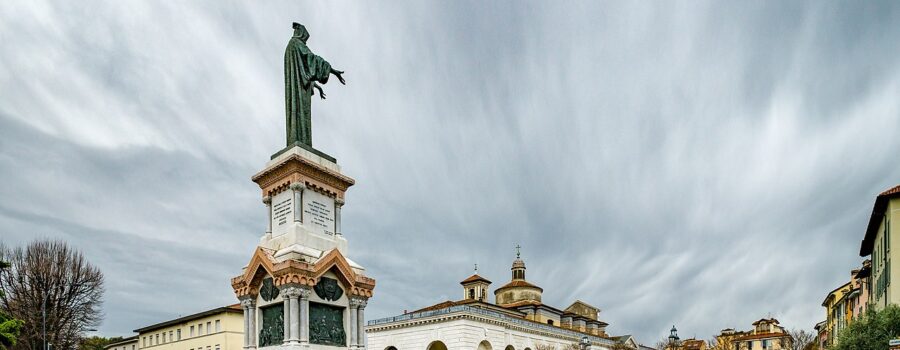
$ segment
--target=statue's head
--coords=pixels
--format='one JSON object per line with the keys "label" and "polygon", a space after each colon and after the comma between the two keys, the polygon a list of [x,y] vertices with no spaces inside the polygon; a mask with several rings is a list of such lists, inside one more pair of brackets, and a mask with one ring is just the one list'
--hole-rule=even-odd
{"label": "statue's head", "polygon": [[295,37],[299,37],[301,41],[306,42],[309,37],[309,33],[303,25],[299,23],[295,22],[293,24],[294,33],[293,36]]}

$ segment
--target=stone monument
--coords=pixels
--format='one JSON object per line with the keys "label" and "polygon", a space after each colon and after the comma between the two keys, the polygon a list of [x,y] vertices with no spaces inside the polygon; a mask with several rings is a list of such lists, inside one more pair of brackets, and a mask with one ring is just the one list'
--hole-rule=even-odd
{"label": "stone monument", "polygon": [[346,191],[355,181],[342,173],[334,158],[312,148],[310,102],[315,90],[325,97],[318,83],[326,83],[330,73],[344,83],[343,72],[332,69],[328,62],[312,53],[306,45],[309,34],[302,25],[294,22],[294,36],[290,39],[285,54],[285,82],[287,147],[273,155],[269,162],[252,179],[260,188],[267,215],[266,230],[248,263],[240,275],[232,278],[231,283],[244,311],[244,349],[303,349],[324,350],[365,348],[364,311],[375,285],[375,280],[366,276],[364,268],[347,257],[347,240],[341,231],[341,211]]}

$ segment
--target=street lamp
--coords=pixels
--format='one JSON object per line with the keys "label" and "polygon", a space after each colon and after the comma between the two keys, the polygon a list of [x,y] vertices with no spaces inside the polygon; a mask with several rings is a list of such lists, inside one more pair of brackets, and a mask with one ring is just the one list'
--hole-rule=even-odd
{"label": "street lamp", "polygon": [[[46,327],[46,307],[48,296],[49,296],[48,289],[44,283],[42,278],[39,278],[38,281],[42,287],[42,303],[41,307],[42,311],[42,337],[44,345],[43,346],[43,350],[50,350],[50,344],[47,340]],[[74,288],[78,288],[85,284],[83,283],[74,283],[67,286]]]}
{"label": "street lamp", "polygon": [[590,342],[587,336],[583,336],[581,339],[580,344],[582,350],[586,350],[589,348],[590,344]]}

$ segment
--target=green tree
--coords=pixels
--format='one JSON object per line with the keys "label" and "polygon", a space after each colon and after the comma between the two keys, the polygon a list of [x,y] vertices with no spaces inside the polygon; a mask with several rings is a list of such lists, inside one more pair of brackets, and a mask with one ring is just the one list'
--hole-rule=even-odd
{"label": "green tree", "polygon": [[121,337],[113,337],[109,338],[98,336],[93,336],[84,338],[80,341],[78,349],[81,350],[103,350],[107,345],[118,342],[122,341],[124,339]]}
{"label": "green tree", "polygon": [[884,309],[878,312],[870,311],[862,318],[856,322],[852,323],[839,334],[838,343],[834,348],[836,350],[883,350],[887,349],[889,341],[900,336],[900,306],[894,305],[890,305]]}
{"label": "green tree", "polygon": [[[21,320],[15,319],[9,316],[2,310],[0,310],[0,349],[6,349],[15,345],[24,322]],[[0,260],[0,270],[6,269],[10,267],[9,263]],[[3,291],[0,287],[0,297],[2,297]]]}

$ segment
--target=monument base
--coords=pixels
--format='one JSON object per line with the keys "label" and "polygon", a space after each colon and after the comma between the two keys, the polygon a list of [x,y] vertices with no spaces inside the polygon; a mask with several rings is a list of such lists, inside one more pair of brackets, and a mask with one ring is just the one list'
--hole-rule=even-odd
{"label": "monument base", "polygon": [[294,144],[289,145],[275,153],[269,159],[273,160],[280,155],[295,147],[300,147],[308,151],[333,163],[337,163],[335,158],[327,154],[316,149],[311,146],[304,143],[298,141],[293,143]]}

